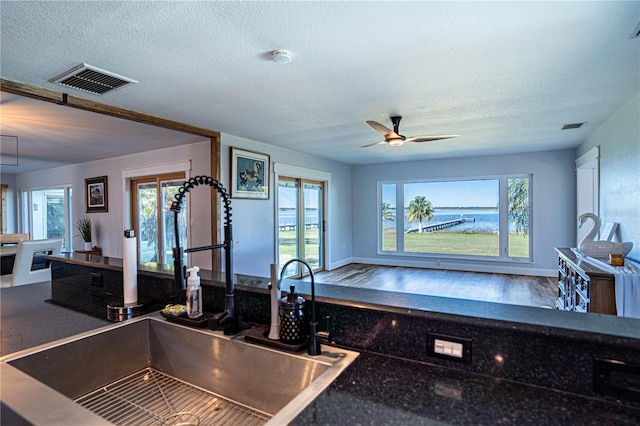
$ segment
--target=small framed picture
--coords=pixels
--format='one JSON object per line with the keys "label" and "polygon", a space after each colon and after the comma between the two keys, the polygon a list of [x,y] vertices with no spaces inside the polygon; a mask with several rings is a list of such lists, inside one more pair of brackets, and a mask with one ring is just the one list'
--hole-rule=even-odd
{"label": "small framed picture", "polygon": [[238,149],[231,147],[231,197],[236,198],[259,199],[269,199],[269,174],[270,160],[268,155],[251,152]]}
{"label": "small framed picture", "polygon": [[96,212],[108,212],[108,195],[107,176],[89,178],[85,179],[85,199],[86,211],[87,213]]}

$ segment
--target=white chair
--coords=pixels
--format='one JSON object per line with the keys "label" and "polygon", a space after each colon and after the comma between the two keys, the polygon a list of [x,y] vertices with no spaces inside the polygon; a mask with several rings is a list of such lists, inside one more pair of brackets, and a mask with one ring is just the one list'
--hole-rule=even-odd
{"label": "white chair", "polygon": [[33,240],[23,240],[18,243],[12,274],[8,275],[3,275],[1,279],[1,287],[7,287],[47,281],[51,281],[51,274],[50,264],[47,260],[45,268],[36,269],[32,270],[34,261],[34,255],[45,253],[46,254],[60,254],[63,240],[60,238],[53,239]]}
{"label": "white chair", "polygon": [[13,245],[17,244],[21,241],[26,240],[30,239],[29,238],[28,234],[24,233],[13,233],[9,234],[0,234],[0,246],[9,245]]}

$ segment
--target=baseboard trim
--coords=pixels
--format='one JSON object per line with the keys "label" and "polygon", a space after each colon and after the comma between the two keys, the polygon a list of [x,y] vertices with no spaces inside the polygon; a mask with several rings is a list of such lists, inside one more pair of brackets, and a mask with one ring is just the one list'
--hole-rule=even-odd
{"label": "baseboard trim", "polygon": [[[327,265],[325,269],[329,271],[354,263],[353,258],[347,258],[339,261],[333,262],[328,265]],[[360,262],[354,262],[357,263],[362,263]]]}

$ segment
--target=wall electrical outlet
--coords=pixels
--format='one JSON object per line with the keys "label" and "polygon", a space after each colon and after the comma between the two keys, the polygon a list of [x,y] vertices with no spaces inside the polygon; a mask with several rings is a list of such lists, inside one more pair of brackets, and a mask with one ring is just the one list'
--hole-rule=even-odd
{"label": "wall electrical outlet", "polygon": [[471,363],[471,347],[472,339],[429,332],[427,334],[427,355],[438,357],[465,363]]}

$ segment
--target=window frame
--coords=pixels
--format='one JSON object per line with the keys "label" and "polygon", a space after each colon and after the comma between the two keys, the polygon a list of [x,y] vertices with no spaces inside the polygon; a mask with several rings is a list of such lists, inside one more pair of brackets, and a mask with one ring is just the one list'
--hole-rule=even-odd
{"label": "window frame", "polygon": [[[305,192],[304,184],[311,184],[320,186],[322,207],[318,209],[319,228],[318,231],[318,242],[320,247],[318,255],[318,267],[312,266],[312,270],[314,273],[322,271],[326,269],[326,221],[325,217],[326,211],[326,182],[321,180],[280,175],[275,183],[275,193],[279,203],[279,187],[281,181],[293,182],[297,191],[296,222],[296,238],[297,244],[296,257],[307,259],[307,255],[304,242],[305,240],[306,228],[304,224],[305,208],[304,192]],[[276,245],[278,248],[278,256],[280,256],[279,219],[279,215],[276,215]],[[296,266],[296,276],[301,277],[309,272],[303,269]]]}
{"label": "window frame", "polygon": [[[408,179],[382,180],[377,182],[376,213],[377,227],[377,256],[392,256],[413,257],[429,259],[452,259],[497,262],[524,263],[533,263],[534,208],[533,203],[533,173],[517,173],[485,176],[457,177],[430,179]],[[404,250],[404,212],[401,207],[402,226],[398,226],[398,206],[405,206],[405,184],[466,181],[473,181],[475,180],[499,180],[498,208],[499,220],[498,226],[499,240],[498,256],[483,256],[449,253],[409,252]],[[520,179],[526,177],[529,181],[529,210],[528,257],[519,257],[509,256],[509,225],[508,210],[509,206],[508,189],[508,183],[510,179]],[[383,202],[382,189],[383,185],[396,185],[396,251],[383,250],[383,241],[382,237],[383,229],[382,211],[381,207]]]}
{"label": "window frame", "polygon": [[186,181],[186,172],[172,172],[168,173],[149,176],[133,177],[129,179],[131,201],[130,199],[131,211],[131,226],[134,230],[138,240],[138,251],[137,255],[140,260],[142,247],[141,246],[140,239],[142,235],[139,225],[138,196],[138,184],[154,183],[157,191],[156,196],[156,213],[157,224],[156,241],[158,249],[157,256],[158,256],[157,263],[164,264],[169,264],[174,259],[166,259],[166,247],[164,247],[164,241],[163,237],[165,234],[163,218],[162,191],[162,182],[175,180]]}
{"label": "window frame", "polygon": [[33,201],[33,193],[46,191],[59,190],[63,190],[63,221],[65,226],[62,251],[71,253],[74,249],[74,236],[76,219],[72,216],[73,194],[73,189],[71,184],[61,184],[48,187],[41,187],[22,190],[18,192],[18,218],[19,216],[18,232],[28,233],[30,239],[48,237],[40,235],[34,231],[34,221],[32,213]]}

